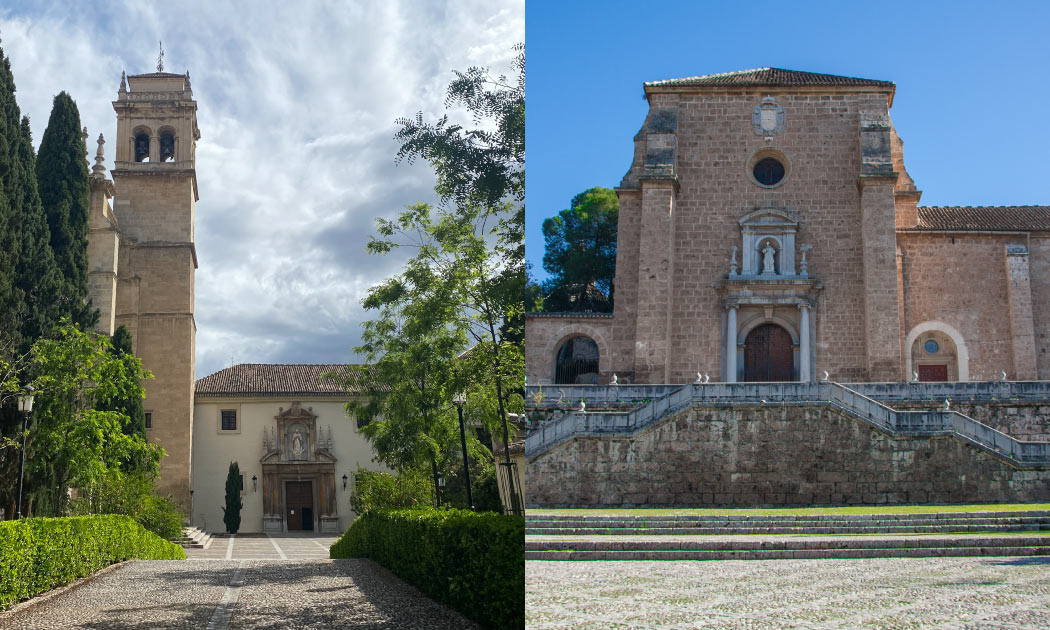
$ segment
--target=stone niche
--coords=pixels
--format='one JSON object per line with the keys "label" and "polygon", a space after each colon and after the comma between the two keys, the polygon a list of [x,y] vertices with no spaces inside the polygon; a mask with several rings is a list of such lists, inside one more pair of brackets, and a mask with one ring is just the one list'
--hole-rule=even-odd
{"label": "stone niche", "polygon": [[286,410],[282,407],[274,418],[273,429],[264,429],[262,465],[263,477],[263,532],[278,532],[302,530],[339,533],[340,529],[336,498],[335,471],[337,460],[333,452],[332,429],[320,427],[312,408],[303,408],[299,402],[295,402]]}

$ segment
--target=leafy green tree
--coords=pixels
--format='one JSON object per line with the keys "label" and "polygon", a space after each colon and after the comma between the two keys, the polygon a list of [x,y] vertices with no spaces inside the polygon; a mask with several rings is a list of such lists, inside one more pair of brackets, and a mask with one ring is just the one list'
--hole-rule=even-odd
{"label": "leafy green tree", "polygon": [[[130,419],[124,431],[130,435],[136,435],[145,439],[146,435],[145,416],[143,401],[143,395],[130,391],[130,398],[101,399],[99,409],[121,412]],[[125,326],[121,325],[115,331],[111,341],[112,345],[110,352],[120,361],[127,364],[129,371],[134,363],[141,361],[134,356],[132,348],[132,336]]]}
{"label": "leafy green tree", "polygon": [[34,407],[26,455],[27,481],[32,498],[49,507],[52,514],[64,514],[69,487],[88,488],[114,471],[129,468],[155,475],[163,450],[157,445],[147,443],[142,437],[125,432],[131,418],[119,411],[99,410],[100,401],[142,396],[141,380],[152,377],[138,359],[122,360],[112,354],[110,339],[104,335],[82,332],[68,323],[58,330],[57,337],[38,340],[32,351],[33,386],[39,391]]}
{"label": "leafy green tree", "polygon": [[50,230],[51,247],[57,264],[65,280],[66,307],[73,322],[85,329],[97,323],[98,313],[88,302],[87,267],[87,245],[90,187],[85,145],[78,108],[72,98],[64,91],[55,97],[49,123],[43,135],[36,165],[36,176],[40,195]]}
{"label": "leafy green tree", "polygon": [[231,462],[229,468],[228,474],[225,487],[225,500],[226,504],[223,508],[224,516],[224,522],[228,533],[232,534],[236,534],[239,529],[241,518],[242,501],[241,496],[241,476],[239,470],[239,466],[237,462]]}
{"label": "leafy green tree", "polygon": [[419,470],[408,470],[395,474],[379,471],[359,469],[355,474],[355,482],[350,501],[352,509],[359,514],[376,509],[389,509],[425,506],[434,499],[429,471]]}
{"label": "leafy green tree", "polygon": [[545,241],[544,269],[553,276],[545,282],[543,308],[549,312],[612,311],[617,239],[618,199],[614,191],[596,186],[573,197],[570,208],[561,211],[557,216],[545,219],[542,228]]}

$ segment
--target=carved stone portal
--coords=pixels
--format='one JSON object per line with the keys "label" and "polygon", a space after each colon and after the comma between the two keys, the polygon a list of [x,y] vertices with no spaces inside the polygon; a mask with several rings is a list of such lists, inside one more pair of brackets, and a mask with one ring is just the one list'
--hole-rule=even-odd
{"label": "carved stone portal", "polygon": [[263,484],[264,532],[279,532],[293,530],[318,530],[322,532],[340,532],[336,498],[335,472],[336,458],[332,452],[332,431],[319,426],[311,408],[302,408],[299,402],[293,402],[289,409],[280,408],[272,429],[264,429],[262,466]]}

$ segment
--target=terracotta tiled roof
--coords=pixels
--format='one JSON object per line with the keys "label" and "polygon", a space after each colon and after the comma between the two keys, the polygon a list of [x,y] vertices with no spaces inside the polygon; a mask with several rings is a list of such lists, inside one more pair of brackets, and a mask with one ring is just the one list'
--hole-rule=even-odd
{"label": "terracotta tiled roof", "polygon": [[893,82],[774,68],[755,69],[658,81],[646,82],[644,87],[681,86],[774,86],[872,86],[894,88]]}
{"label": "terracotta tiled roof", "polygon": [[997,231],[1050,231],[1050,206],[919,206],[918,211],[918,225],[912,229],[921,230]]}
{"label": "terracotta tiled roof", "polygon": [[197,380],[195,390],[197,396],[279,396],[298,395],[347,396],[348,392],[341,384],[331,378],[322,378],[322,374],[331,372],[341,376],[349,376],[351,385],[349,394],[363,394],[369,392],[368,381],[373,375],[373,367],[365,365],[341,364],[238,364]]}

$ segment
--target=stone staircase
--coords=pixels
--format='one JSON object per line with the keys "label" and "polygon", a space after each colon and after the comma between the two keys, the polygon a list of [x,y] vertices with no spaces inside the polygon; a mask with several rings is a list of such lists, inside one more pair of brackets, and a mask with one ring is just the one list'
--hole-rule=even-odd
{"label": "stone staircase", "polygon": [[808,515],[596,516],[529,514],[526,518],[526,560],[678,560],[977,556],[1017,556],[1050,555],[1050,511],[948,512],[917,514]]}
{"label": "stone staircase", "polygon": [[[530,461],[561,443],[578,437],[629,436],[691,407],[713,406],[720,407],[747,406],[825,405],[892,436],[926,437],[949,436],[967,443],[1015,468],[1026,469],[1050,467],[1050,442],[1021,441],[950,409],[932,409],[925,411],[897,411],[859,392],[834,382],[814,383],[718,383],[685,385],[673,390],[661,385],[653,398],[627,412],[620,411],[591,413],[567,410],[531,427],[526,439],[526,458]],[[620,386],[604,386],[604,392],[597,391],[600,386],[594,386],[595,394],[602,393],[605,405],[614,399]],[[531,410],[540,410],[544,408],[538,392],[526,391]]]}
{"label": "stone staircase", "polygon": [[195,527],[184,527],[182,531],[182,538],[177,542],[187,549],[203,549],[210,545],[212,539],[211,535]]}

